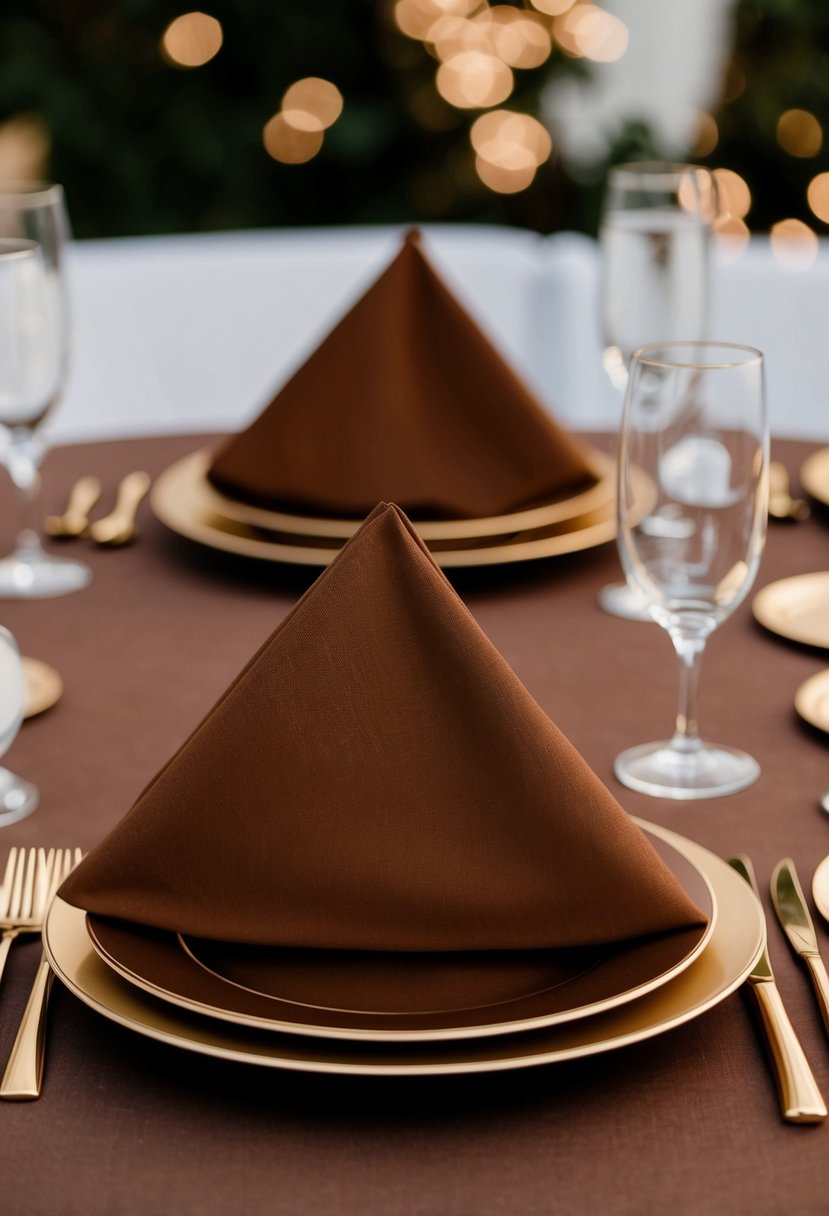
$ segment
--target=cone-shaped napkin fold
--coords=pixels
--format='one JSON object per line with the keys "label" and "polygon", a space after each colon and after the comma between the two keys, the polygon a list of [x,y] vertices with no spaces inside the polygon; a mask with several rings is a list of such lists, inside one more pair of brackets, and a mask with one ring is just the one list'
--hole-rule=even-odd
{"label": "cone-shaped napkin fold", "polygon": [[234,437],[217,453],[207,477],[225,495],[270,508],[361,518],[380,500],[394,500],[415,517],[479,518],[502,514],[589,486],[596,479],[584,449],[553,420],[504,361],[425,258],[417,234],[410,234],[395,260],[247,429]]}
{"label": "cone-shaped napkin fold", "polygon": [[483,633],[396,506],[379,506],[227,690],[210,713],[140,796],[130,812],[64,883],[60,895],[89,911],[203,937],[235,942],[360,950],[419,951],[548,948],[617,941],[700,923],[704,918],[636,826],[529,694]]}

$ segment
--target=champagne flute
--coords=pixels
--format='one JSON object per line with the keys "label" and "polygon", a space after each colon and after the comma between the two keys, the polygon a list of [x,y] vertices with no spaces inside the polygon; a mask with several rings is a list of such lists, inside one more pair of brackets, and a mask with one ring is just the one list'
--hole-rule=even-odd
{"label": "champagne flute", "polygon": [[[757,761],[742,751],[701,741],[697,724],[697,693],[700,661],[708,637],[737,607],[753,584],[766,536],[768,491],[768,438],[762,353],[750,347],[720,342],[681,342],[643,346],[632,356],[620,437],[618,493],[618,547],[626,577],[647,604],[651,617],[668,632],[680,662],[680,700],[673,738],[628,749],[615,759],[615,774],[622,783],[643,793],[674,799],[697,799],[735,792],[751,784],[761,772]],[[653,484],[653,503],[644,519],[633,503],[633,475],[644,470]]]}
{"label": "champagne flute", "polygon": [[[644,162],[617,166],[609,173],[600,232],[603,275],[602,306],[605,345],[602,363],[613,385],[623,393],[627,382],[629,361],[634,350],[648,341],[701,340],[707,333],[710,232],[717,214],[716,182],[711,172],[698,166],[658,162]],[[632,619],[649,619],[647,608],[633,588],[624,583],[605,586],[598,596],[601,607],[611,614]]]}
{"label": "champagne flute", "polygon": [[[25,688],[23,670],[15,639],[7,629],[0,627],[0,757],[5,754],[17,734],[21,724],[24,710]],[[38,789],[32,784],[18,777],[0,765],[0,826],[5,826],[16,822],[27,816],[37,807],[39,799]]]}
{"label": "champagne flute", "polygon": [[47,554],[42,548],[36,526],[40,483],[39,467],[46,447],[39,428],[60,397],[66,377],[69,345],[67,295],[63,274],[63,253],[69,230],[61,186],[52,184],[0,190],[0,445],[0,456],[6,465],[19,495],[21,522],[15,552],[0,561],[0,596],[39,597],[59,595],[85,587],[92,577],[89,568],[80,562]]}

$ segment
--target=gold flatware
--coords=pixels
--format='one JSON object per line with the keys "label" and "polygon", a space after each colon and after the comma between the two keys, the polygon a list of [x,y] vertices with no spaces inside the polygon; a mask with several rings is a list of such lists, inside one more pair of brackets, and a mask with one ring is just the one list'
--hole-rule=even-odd
{"label": "gold flatware", "polygon": [[768,511],[770,519],[786,521],[802,521],[808,518],[810,514],[810,508],[806,501],[801,499],[793,499],[790,492],[789,474],[784,464],[774,461],[769,464],[769,504]]}
{"label": "gold flatware", "polygon": [[61,516],[49,515],[44,522],[44,530],[50,537],[68,539],[83,536],[86,532],[89,525],[89,512],[99,500],[101,493],[101,481],[95,476],[84,476],[77,481],[71,490],[65,511]]}
{"label": "gold flatware", "polygon": [[14,847],[10,850],[0,895],[0,973],[1,978],[12,942],[21,933],[41,931],[49,893],[49,886],[54,865],[54,851],[50,850],[48,854],[42,849],[19,849]]}
{"label": "gold flatware", "polygon": [[[45,1052],[46,1017],[53,976],[46,954],[42,951],[40,962],[0,1087],[0,1100],[30,1100],[38,1098],[41,1093]],[[61,883],[83,858],[80,848],[68,849],[55,851],[46,904],[47,911]]]}
{"label": "gold flatware", "polygon": [[[813,876],[812,893],[815,904],[822,917],[829,922],[829,855],[818,866]],[[827,790],[825,797],[829,795]],[[829,805],[825,809],[829,810]]]}
{"label": "gold flatware", "polygon": [[810,974],[826,1029],[829,1034],[829,977],[819,952],[817,938],[793,860],[787,857],[779,862],[773,872],[771,882],[771,894],[777,916],[795,953],[802,959]]}
{"label": "gold flatware", "polygon": [[147,472],[137,471],[129,474],[123,479],[118,489],[115,507],[110,514],[92,523],[89,528],[89,535],[96,544],[113,547],[127,544],[133,540],[137,534],[136,516],[139,505],[150,488],[151,480]]}
{"label": "gold flatware", "polygon": [[[767,951],[765,947],[747,980],[758,1003],[765,1033],[773,1062],[783,1118],[794,1123],[813,1123],[823,1121],[827,1115],[827,1108],[787,1014],[775,982]],[[729,863],[751,887],[759,900],[759,894],[752,863],[744,854],[729,858]]]}

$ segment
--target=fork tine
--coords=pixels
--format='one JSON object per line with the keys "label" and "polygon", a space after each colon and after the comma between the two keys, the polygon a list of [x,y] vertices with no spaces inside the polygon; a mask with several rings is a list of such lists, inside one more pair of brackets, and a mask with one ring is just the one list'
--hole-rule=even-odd
{"label": "fork tine", "polygon": [[33,919],[42,920],[43,914],[47,905],[60,850],[49,849],[48,853],[43,849],[39,849],[37,870],[31,914]]}
{"label": "fork tine", "polygon": [[21,848],[18,854],[17,862],[7,914],[8,919],[16,919],[20,917],[23,902],[26,868],[29,857],[28,851]]}
{"label": "fork tine", "polygon": [[25,875],[22,888],[21,902],[18,914],[27,919],[31,917],[37,866],[37,848],[30,848],[27,853]]}
{"label": "fork tine", "polygon": [[11,894],[17,859],[18,850],[17,846],[12,846],[9,851],[7,862],[2,884],[0,887],[0,917],[6,917],[11,899]]}

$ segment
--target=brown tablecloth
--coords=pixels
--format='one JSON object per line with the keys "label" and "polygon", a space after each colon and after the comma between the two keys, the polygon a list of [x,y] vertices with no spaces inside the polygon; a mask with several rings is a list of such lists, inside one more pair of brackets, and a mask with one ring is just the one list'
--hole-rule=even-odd
{"label": "brown tablecloth", "polygon": [[[221,1062],[157,1044],[106,1021],[56,985],[51,1013],[45,1091],[39,1103],[0,1106],[1,1210],[16,1214],[208,1214],[381,1213],[385,1216],[692,1213],[825,1213],[829,1207],[829,1126],[795,1127],[783,1124],[753,1011],[744,994],[736,994],[699,1019],[654,1040],[583,1061],[505,1073],[448,1078],[353,1079],[275,1071]],[[619,573],[613,545],[569,558],[460,576],[454,580],[480,624],[542,705],[631,812],[681,832],[721,854],[750,852],[764,889],[775,861],[790,853],[806,881],[829,846],[829,823],[816,798],[829,781],[828,741],[797,721],[791,703],[798,684],[827,665],[827,656],[774,639],[753,624],[748,601],[715,636],[703,663],[701,718],[704,735],[748,749],[760,759],[764,773],[753,789],[729,798],[686,804],[651,799],[622,790],[612,776],[612,759],[625,746],[669,734],[675,709],[676,671],[670,642],[657,626],[612,620],[595,606],[596,590]],[[65,679],[65,697],[55,709],[23,726],[7,763],[41,787],[42,805],[31,819],[0,832],[0,850],[11,844],[93,845],[110,828],[307,586],[312,574],[256,565],[204,551],[167,533],[143,507],[141,541],[126,551],[99,551],[80,541],[70,547],[95,567],[91,588],[60,600],[0,603],[0,620],[14,631],[24,652],[55,664]],[[66,447],[47,458],[45,508],[60,508],[76,475],[94,471],[112,491],[119,475],[141,466],[153,474],[200,444],[193,436]],[[806,978],[771,918],[770,945],[781,990],[823,1091],[829,1097],[829,1046]],[[805,524],[772,527],[757,586],[793,573],[829,569],[829,524],[818,517]],[[0,994],[0,1062],[4,1064],[38,959],[36,943],[14,946]],[[9,548],[14,530],[11,497],[1,488],[0,545]],[[786,442],[775,447],[794,473],[813,445]]]}

